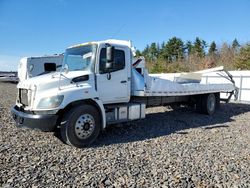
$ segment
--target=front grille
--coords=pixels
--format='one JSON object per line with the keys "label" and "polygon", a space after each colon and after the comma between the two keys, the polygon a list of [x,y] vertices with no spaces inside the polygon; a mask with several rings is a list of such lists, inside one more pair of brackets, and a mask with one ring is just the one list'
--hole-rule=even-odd
{"label": "front grille", "polygon": [[28,90],[26,89],[19,89],[19,95],[20,103],[26,106],[28,106]]}

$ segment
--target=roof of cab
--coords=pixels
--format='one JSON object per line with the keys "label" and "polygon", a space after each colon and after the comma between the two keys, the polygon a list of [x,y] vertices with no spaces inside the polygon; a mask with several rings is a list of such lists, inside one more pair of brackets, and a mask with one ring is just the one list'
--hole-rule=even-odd
{"label": "roof of cab", "polygon": [[68,47],[68,49],[71,48],[79,47],[87,45],[95,44],[99,44],[98,45],[103,43],[106,44],[104,43],[113,44],[123,45],[125,46],[132,47],[132,42],[129,40],[123,40],[111,39],[107,39],[109,40],[97,41],[89,42],[78,44]]}

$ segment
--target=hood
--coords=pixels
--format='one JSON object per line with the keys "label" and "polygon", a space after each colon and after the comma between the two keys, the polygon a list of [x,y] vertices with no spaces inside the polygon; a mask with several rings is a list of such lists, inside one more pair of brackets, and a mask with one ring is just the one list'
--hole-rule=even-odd
{"label": "hood", "polygon": [[[59,84],[60,84],[60,87],[63,86],[69,85],[75,83],[71,83],[71,80],[74,78],[81,76],[93,74],[91,72],[87,71],[72,71],[67,73],[61,73],[61,77],[60,74],[60,72],[52,73],[50,73],[43,75],[38,76],[25,80],[18,83],[17,88],[31,89],[32,91],[36,86],[37,90],[43,90],[50,89],[55,87],[59,87]],[[60,79],[60,83],[59,82],[59,78]]]}

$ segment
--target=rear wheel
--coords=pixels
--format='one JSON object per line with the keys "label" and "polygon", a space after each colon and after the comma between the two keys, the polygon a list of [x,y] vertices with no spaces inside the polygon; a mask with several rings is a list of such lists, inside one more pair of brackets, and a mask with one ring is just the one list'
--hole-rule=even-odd
{"label": "rear wheel", "polygon": [[84,147],[90,144],[96,139],[99,134],[101,127],[101,123],[98,110],[93,106],[89,105],[81,105],[83,106],[78,106],[73,108],[66,113],[61,123],[61,127],[60,131],[62,139],[66,144],[72,145],[79,148]]}
{"label": "rear wheel", "polygon": [[216,98],[214,94],[212,93],[210,94],[208,94],[204,99],[204,110],[205,110],[204,112],[209,115],[210,115],[214,114],[216,107]]}
{"label": "rear wheel", "polygon": [[210,94],[201,95],[197,96],[196,107],[197,111],[201,113],[210,115],[214,114],[214,113],[216,109],[218,104],[218,99],[216,98],[218,98],[214,93],[210,93]]}

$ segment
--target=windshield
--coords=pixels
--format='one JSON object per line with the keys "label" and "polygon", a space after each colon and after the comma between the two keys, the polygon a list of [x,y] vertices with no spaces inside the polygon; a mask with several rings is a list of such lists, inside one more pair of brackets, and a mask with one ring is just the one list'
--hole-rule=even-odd
{"label": "windshield", "polygon": [[94,60],[96,48],[96,45],[84,45],[86,46],[81,46],[67,49],[65,53],[64,60],[64,65],[67,65],[69,71],[89,71],[93,72],[94,70]]}

